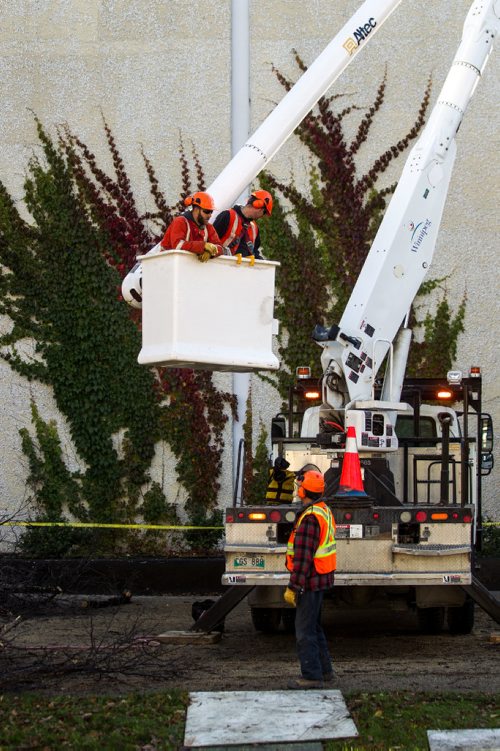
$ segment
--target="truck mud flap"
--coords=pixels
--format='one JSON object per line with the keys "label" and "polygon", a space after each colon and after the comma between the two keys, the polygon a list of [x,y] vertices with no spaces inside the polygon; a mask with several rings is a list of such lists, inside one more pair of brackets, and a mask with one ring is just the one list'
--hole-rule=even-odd
{"label": "truck mud flap", "polygon": [[198,620],[191,626],[190,631],[200,631],[209,632],[222,622],[227,614],[231,612],[254,588],[254,586],[231,586],[208,610],[204,611]]}
{"label": "truck mud flap", "polygon": [[498,623],[500,623],[500,602],[476,577],[472,576],[472,584],[462,587],[475,602]]}

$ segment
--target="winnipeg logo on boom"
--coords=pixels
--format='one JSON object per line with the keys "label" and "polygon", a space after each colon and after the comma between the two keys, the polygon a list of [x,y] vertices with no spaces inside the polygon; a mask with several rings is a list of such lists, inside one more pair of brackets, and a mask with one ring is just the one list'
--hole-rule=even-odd
{"label": "winnipeg logo on boom", "polygon": [[417,252],[424,239],[427,235],[430,228],[432,224],[431,220],[427,219],[425,221],[419,222],[416,226],[413,221],[409,223],[408,228],[412,232],[411,239],[411,243],[410,250],[413,252]]}
{"label": "winnipeg logo on boom", "polygon": [[353,33],[353,37],[349,37],[344,43],[343,46],[350,56],[354,53],[360,45],[368,36],[377,24],[376,20],[372,17],[364,24],[359,26]]}

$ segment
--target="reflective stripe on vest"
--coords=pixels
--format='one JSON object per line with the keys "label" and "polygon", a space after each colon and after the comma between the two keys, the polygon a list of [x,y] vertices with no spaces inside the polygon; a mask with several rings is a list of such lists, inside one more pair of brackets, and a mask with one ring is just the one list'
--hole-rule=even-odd
{"label": "reflective stripe on vest", "polygon": [[245,225],[240,215],[233,209],[229,209],[229,222],[230,226],[224,235],[220,238],[223,245],[229,248],[232,252],[236,250],[245,231],[247,232],[248,238],[252,244],[255,244],[258,229],[256,223],[252,221]]}
{"label": "reflective stripe on vest", "polygon": [[322,574],[329,573],[336,570],[336,554],[335,523],[333,515],[324,502],[320,502],[309,506],[299,517],[290,536],[287,546],[286,564],[288,571],[293,571],[294,543],[296,532],[302,521],[308,514],[313,514],[317,520],[320,526],[320,542],[314,556],[314,566],[317,573]]}
{"label": "reflective stripe on vest", "polygon": [[187,226],[186,237],[180,240],[176,247],[176,249],[182,249],[182,247],[183,243],[190,240],[191,231],[188,219],[184,217]]}
{"label": "reflective stripe on vest", "polygon": [[223,239],[223,243],[227,247],[231,249],[234,244],[239,240],[239,236],[235,239],[240,222],[240,219],[238,215],[235,210],[229,209],[230,219],[234,214],[232,225],[226,238]]}

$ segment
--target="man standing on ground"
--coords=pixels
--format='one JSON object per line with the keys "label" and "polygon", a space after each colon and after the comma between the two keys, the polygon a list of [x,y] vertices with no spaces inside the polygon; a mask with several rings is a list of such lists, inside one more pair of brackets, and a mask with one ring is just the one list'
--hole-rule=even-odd
{"label": "man standing on ground", "polygon": [[327,642],[321,623],[321,611],[324,592],[333,587],[336,563],[335,521],[332,513],[324,500],[320,500],[323,495],[325,486],[323,475],[318,471],[310,470],[305,473],[298,489],[298,494],[304,506],[297,516],[294,528],[288,541],[286,562],[287,568],[291,573],[289,584],[284,594],[285,602],[296,606],[296,616],[295,625],[297,648],[302,676],[288,683],[288,689],[314,689],[323,687],[323,682],[332,680],[333,676],[332,664]]}

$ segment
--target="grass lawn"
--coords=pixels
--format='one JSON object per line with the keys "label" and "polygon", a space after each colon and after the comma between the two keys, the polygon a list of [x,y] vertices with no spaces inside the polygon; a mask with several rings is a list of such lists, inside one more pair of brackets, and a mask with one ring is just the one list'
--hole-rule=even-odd
{"label": "grass lawn", "polygon": [[[130,750],[157,751],[177,750],[182,745],[188,696],[184,691],[92,697],[61,696],[51,697],[29,694],[0,696],[0,751],[34,749],[53,751],[63,748],[122,751]],[[492,728],[500,726],[500,694],[437,694],[397,692],[393,693],[357,693],[346,695],[346,701],[360,734],[359,739],[325,742],[325,751],[368,749],[384,751],[428,751],[426,729]]]}

